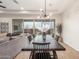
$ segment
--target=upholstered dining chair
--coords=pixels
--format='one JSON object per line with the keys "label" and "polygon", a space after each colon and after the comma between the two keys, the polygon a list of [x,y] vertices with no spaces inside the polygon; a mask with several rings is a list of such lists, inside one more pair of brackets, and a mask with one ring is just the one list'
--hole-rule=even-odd
{"label": "upholstered dining chair", "polygon": [[48,50],[43,50],[45,49],[49,49],[50,42],[42,42],[44,43],[33,42],[33,47],[35,50],[34,49],[34,54],[32,59],[51,59],[51,58],[50,54]]}

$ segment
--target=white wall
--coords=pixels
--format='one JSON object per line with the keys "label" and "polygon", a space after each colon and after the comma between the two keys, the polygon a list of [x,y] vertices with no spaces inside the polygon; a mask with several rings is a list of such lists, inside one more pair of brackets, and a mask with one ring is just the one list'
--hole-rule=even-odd
{"label": "white wall", "polygon": [[12,19],[10,18],[0,18],[0,22],[4,22],[9,23],[9,32],[12,33]]}
{"label": "white wall", "polygon": [[[23,14],[25,15],[17,14],[0,14],[0,21],[6,21],[10,23],[9,28],[9,32],[10,32],[14,31],[12,29],[12,19],[19,19],[17,20],[22,19],[37,19],[38,15],[31,15]],[[57,15],[53,15],[51,18],[51,19],[55,19],[56,20],[56,24],[54,25],[60,24],[62,19],[60,14],[55,14]]]}
{"label": "white wall", "polygon": [[[0,14],[0,18],[5,18],[18,19],[37,19],[38,16],[41,16],[39,15],[32,14],[34,15],[22,14],[23,15],[19,14]],[[61,23],[61,15],[60,14],[56,14],[52,16],[51,19],[56,19],[57,20],[56,23]],[[38,17],[38,19],[39,19],[39,18]]]}
{"label": "white wall", "polygon": [[64,42],[71,46],[73,48],[77,50],[78,52],[79,50],[79,0],[75,0],[77,1],[73,3],[76,3],[71,6],[73,7],[71,7],[66,11],[65,12],[63,15],[63,22],[62,20],[63,26],[63,36]]}

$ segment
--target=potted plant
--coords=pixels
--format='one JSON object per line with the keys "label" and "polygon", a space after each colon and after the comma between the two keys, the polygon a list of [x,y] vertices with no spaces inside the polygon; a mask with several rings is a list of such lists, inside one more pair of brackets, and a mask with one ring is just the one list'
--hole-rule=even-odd
{"label": "potted plant", "polygon": [[62,25],[60,23],[57,27],[57,31],[61,37],[62,29]]}

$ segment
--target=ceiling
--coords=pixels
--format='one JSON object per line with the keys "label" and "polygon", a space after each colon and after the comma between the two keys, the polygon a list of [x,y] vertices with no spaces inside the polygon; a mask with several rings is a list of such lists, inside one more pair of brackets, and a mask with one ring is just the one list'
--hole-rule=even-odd
{"label": "ceiling", "polygon": [[[19,13],[28,14],[36,14],[34,13],[39,14],[40,13],[40,9],[44,9],[45,7],[45,0],[0,0],[1,4],[0,2],[0,5],[5,7],[6,8],[0,7],[0,13],[16,13],[21,14]],[[76,0],[46,0],[46,7],[47,13],[52,13],[50,12],[58,14],[63,12]]]}

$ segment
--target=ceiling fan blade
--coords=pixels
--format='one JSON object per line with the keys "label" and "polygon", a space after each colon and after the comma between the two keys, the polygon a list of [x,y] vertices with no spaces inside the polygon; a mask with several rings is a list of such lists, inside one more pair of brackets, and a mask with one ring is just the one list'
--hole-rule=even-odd
{"label": "ceiling fan blade", "polygon": [[0,7],[5,8],[7,7],[0,5]]}
{"label": "ceiling fan blade", "polygon": [[0,1],[1,4],[3,2],[1,1]]}
{"label": "ceiling fan blade", "polygon": [[14,3],[19,4],[17,0],[13,0]]}

